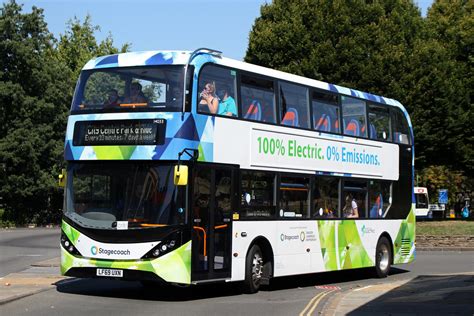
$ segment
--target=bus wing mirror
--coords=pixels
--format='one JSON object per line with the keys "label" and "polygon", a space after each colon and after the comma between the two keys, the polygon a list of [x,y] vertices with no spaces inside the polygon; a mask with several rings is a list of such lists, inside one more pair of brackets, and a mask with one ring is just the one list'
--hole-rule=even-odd
{"label": "bus wing mirror", "polygon": [[184,165],[176,165],[174,169],[174,184],[180,186],[184,186],[188,184],[188,166]]}
{"label": "bus wing mirror", "polygon": [[66,183],[66,178],[67,174],[66,173],[66,169],[62,169],[61,172],[62,173],[58,175],[58,186],[62,188],[64,188]]}

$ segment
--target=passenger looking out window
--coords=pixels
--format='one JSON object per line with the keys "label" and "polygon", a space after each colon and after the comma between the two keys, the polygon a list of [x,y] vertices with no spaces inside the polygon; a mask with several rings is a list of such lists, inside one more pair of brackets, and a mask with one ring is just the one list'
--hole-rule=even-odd
{"label": "passenger looking out window", "polygon": [[215,84],[210,82],[207,82],[204,87],[200,94],[200,98],[201,98],[199,105],[200,109],[204,111],[204,112],[213,113],[213,114],[217,113],[219,102],[216,93]]}
{"label": "passenger looking out window", "polygon": [[136,82],[132,82],[130,85],[130,92],[129,96],[124,99],[123,103],[128,104],[138,104],[147,103],[147,100],[144,95],[142,91],[142,86],[140,83]]}
{"label": "passenger looking out window", "polygon": [[343,211],[344,217],[349,218],[357,218],[359,217],[358,206],[356,201],[351,194],[348,194],[346,197],[345,203],[346,203]]}
{"label": "passenger looking out window", "polygon": [[238,116],[237,111],[236,103],[234,99],[230,94],[230,89],[228,86],[224,85],[218,92],[219,102],[217,113],[219,115],[234,116]]}
{"label": "passenger looking out window", "polygon": [[104,108],[112,108],[116,107],[120,105],[120,98],[117,90],[115,89],[110,89],[108,93],[108,97],[106,101],[104,103]]}

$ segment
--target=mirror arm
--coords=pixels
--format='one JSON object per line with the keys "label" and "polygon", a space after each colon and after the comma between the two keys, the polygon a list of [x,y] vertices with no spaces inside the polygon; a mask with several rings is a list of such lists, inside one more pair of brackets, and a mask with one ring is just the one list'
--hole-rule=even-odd
{"label": "mirror arm", "polygon": [[181,156],[185,154],[186,154],[190,157],[192,161],[196,161],[199,157],[199,151],[195,149],[189,148],[185,148],[184,150],[179,153],[178,154],[178,171],[181,164]]}

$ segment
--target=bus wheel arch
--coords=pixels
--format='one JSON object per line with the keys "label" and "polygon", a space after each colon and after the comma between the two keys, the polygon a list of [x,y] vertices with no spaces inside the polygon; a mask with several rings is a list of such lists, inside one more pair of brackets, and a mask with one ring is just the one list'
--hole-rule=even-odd
{"label": "bus wheel arch", "polygon": [[[259,236],[253,240],[250,244],[246,254],[245,274],[245,278],[243,286],[243,290],[247,293],[254,293],[258,291],[261,285],[269,285],[269,280],[273,275],[274,257],[273,250],[269,241],[265,237]],[[252,276],[253,272],[255,275],[255,269],[259,270],[258,273],[261,276],[256,284],[252,279],[256,275]]]}
{"label": "bus wheel arch", "polygon": [[380,236],[377,242],[375,253],[375,273],[378,278],[385,278],[388,274],[393,263],[394,252],[393,251],[393,243],[388,233],[384,231]]}

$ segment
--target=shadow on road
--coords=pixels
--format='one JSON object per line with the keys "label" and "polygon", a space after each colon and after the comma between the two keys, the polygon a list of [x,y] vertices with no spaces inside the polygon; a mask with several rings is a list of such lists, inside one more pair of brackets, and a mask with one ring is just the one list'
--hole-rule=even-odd
{"label": "shadow on road", "polygon": [[[243,293],[238,283],[215,283],[185,287],[179,287],[163,284],[155,284],[152,286],[143,286],[138,282],[131,282],[115,280],[101,279],[76,279],[72,281],[70,280],[61,281],[56,284],[57,290],[62,293],[103,297],[108,297],[141,300],[162,301],[189,301],[220,297],[225,297],[242,295]],[[322,285],[335,285],[360,280],[369,279],[373,277],[373,269],[357,269],[344,271],[320,273],[288,277],[284,277],[273,279],[270,285],[262,288],[262,291],[270,292],[291,289],[317,286]],[[408,271],[400,269],[392,268],[392,274],[406,273]]]}
{"label": "shadow on road", "polygon": [[348,315],[376,315],[389,313],[393,314],[406,313],[408,310],[411,314],[422,315],[474,315],[474,275],[447,275],[445,276],[419,276],[407,283],[388,292],[350,312]]}

